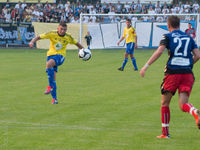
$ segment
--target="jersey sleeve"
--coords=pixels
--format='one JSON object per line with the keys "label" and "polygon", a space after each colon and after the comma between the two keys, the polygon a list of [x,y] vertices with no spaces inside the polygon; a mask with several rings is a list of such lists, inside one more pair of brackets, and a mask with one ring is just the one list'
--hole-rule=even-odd
{"label": "jersey sleeve", "polygon": [[77,42],[70,34],[69,40],[70,38],[69,43],[72,44],[77,44]]}
{"label": "jersey sleeve", "polygon": [[125,29],[124,29],[122,37],[126,38],[124,37],[126,37]]}
{"label": "jersey sleeve", "polygon": [[167,35],[163,35],[163,36],[160,42],[160,45],[165,45],[167,49],[168,47],[169,49],[169,37]]}
{"label": "jersey sleeve", "polygon": [[133,35],[136,36],[137,35],[136,32],[135,28],[132,27],[133,31]]}
{"label": "jersey sleeve", "polygon": [[51,32],[49,32],[47,33],[41,34],[40,37],[42,39],[50,39],[51,35]]}
{"label": "jersey sleeve", "polygon": [[192,47],[191,45],[192,49],[193,51],[194,49],[199,47],[197,45],[193,38],[190,38],[192,42]]}

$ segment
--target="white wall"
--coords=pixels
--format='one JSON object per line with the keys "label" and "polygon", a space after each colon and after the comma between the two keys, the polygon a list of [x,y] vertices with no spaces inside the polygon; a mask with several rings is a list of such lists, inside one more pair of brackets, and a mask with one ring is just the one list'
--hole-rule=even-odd
{"label": "white wall", "polygon": [[[88,30],[90,33],[92,37],[92,41],[91,46],[92,49],[113,48],[120,48],[125,47],[125,46],[124,42],[121,42],[119,47],[118,45],[117,47],[117,43],[121,37],[123,33],[123,30],[125,26],[125,23],[117,23],[114,23],[110,24],[88,24]],[[162,37],[162,35],[168,33],[168,31],[159,27],[161,25],[165,26],[167,25],[166,23],[150,22],[136,22],[135,24],[136,32],[138,39],[137,43],[139,48],[147,48],[158,47],[159,45],[160,40]],[[181,23],[181,31],[185,31],[189,24],[185,23]]]}

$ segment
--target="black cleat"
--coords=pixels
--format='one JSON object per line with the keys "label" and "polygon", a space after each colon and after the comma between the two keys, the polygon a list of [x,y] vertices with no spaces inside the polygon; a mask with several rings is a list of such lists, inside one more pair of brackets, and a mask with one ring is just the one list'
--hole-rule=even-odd
{"label": "black cleat", "polygon": [[121,67],[117,69],[120,71],[122,71],[125,70]]}

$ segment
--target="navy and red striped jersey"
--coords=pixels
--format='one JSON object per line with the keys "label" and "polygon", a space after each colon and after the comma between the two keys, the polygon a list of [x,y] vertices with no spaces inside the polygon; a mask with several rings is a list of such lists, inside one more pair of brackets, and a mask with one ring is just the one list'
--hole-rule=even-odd
{"label": "navy and red striped jersey", "polygon": [[179,30],[175,30],[171,32],[163,35],[163,39],[160,41],[160,45],[165,45],[168,50],[169,58],[167,62],[166,67],[165,73],[168,74],[177,74],[192,73],[193,63],[193,57],[192,52],[197,46],[193,38],[187,34]]}

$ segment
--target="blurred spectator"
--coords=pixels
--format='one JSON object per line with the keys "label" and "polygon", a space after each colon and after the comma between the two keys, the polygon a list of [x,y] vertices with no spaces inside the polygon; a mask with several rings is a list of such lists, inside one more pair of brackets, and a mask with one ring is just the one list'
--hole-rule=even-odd
{"label": "blurred spectator", "polygon": [[158,5],[156,5],[155,12],[156,14],[160,14],[161,12],[161,7]]}
{"label": "blurred spectator", "polygon": [[8,8],[10,8],[10,6],[9,2],[10,4],[9,0],[7,0],[6,5],[4,5]]}
{"label": "blurred spectator", "polygon": [[122,6],[121,13],[123,14],[127,14],[128,13],[125,7],[124,6],[123,4]]}
{"label": "blurred spectator", "polygon": [[22,4],[22,5],[23,10],[26,6],[27,8],[26,0],[24,0]]}
{"label": "blurred spectator", "polygon": [[147,6],[148,8],[153,7],[151,8],[155,8],[151,1],[150,1],[148,5]]}
{"label": "blurred spectator", "polygon": [[89,21],[90,17],[88,16],[83,16],[83,23],[89,23]]}
{"label": "blurred spectator", "polygon": [[96,10],[93,8],[92,7],[89,13],[90,14],[96,14]]}
{"label": "blurred spectator", "polygon": [[137,4],[134,12],[136,14],[140,14],[141,12],[141,10],[138,6]]}
{"label": "blurred spectator", "polygon": [[70,2],[68,1],[67,0],[64,6],[66,10],[66,7],[67,9],[69,5],[70,7]]}
{"label": "blurred spectator", "polygon": [[126,10],[126,12],[129,12],[130,8],[130,6],[128,2],[126,2],[124,6],[124,7]]}
{"label": "blurred spectator", "polygon": [[[149,11],[148,9],[148,14],[156,14],[154,9],[150,6]],[[150,16],[149,19],[153,21],[154,21],[155,17],[156,16]]]}
{"label": "blurred spectator", "polygon": [[109,12],[109,8],[107,4],[106,6],[103,10],[104,14],[108,14]]}
{"label": "blurred spectator", "polygon": [[22,4],[20,3],[18,11],[19,11],[20,21],[22,21],[23,13],[24,9],[22,8]]}
{"label": "blurred spectator", "polygon": [[41,0],[38,0],[38,3],[36,5],[38,9],[39,9],[43,8],[43,4],[39,1]]}
{"label": "blurred spectator", "polygon": [[166,5],[163,7],[162,14],[169,14],[169,10]]}
{"label": "blurred spectator", "polygon": [[50,11],[51,7],[51,3],[50,5],[48,2],[47,0],[44,6],[44,10],[45,9],[48,11]]}
{"label": "blurred spectator", "polygon": [[140,0],[138,0],[136,6],[137,7],[140,9],[142,8],[142,3],[141,5]]}
{"label": "blurred spectator", "polygon": [[64,6],[60,0],[59,3],[57,6],[57,8],[62,9],[64,8]]}
{"label": "blurred spectator", "polygon": [[1,13],[4,17],[7,13],[8,11],[8,9],[5,5],[4,8],[3,8]]}
{"label": "blurred spectator", "polygon": [[95,16],[91,16],[90,19],[90,23],[94,23],[98,22],[97,19],[97,17]]}
{"label": "blurred spectator", "polygon": [[171,9],[171,13],[176,14],[176,10],[177,11],[175,7],[175,5],[173,5],[173,7]]}
{"label": "blurred spectator", "polygon": [[122,9],[122,5],[121,4],[119,0],[116,6],[116,13],[120,14]]}
{"label": "blurred spectator", "polygon": [[159,8],[157,7],[162,8],[162,4],[161,6],[160,1],[156,1],[158,2],[156,3],[154,8]]}
{"label": "blurred spectator", "polygon": [[11,21],[11,16],[10,11],[7,11],[5,15],[5,21],[6,23],[10,23]]}
{"label": "blurred spectator", "polygon": [[190,8],[189,2],[187,0],[184,6],[185,9]]}
{"label": "blurred spectator", "polygon": [[111,11],[112,7],[114,7],[112,3],[109,3],[108,5],[109,9],[109,13]]}
{"label": "blurred spectator", "polygon": [[15,6],[15,8],[19,9],[19,7],[21,4],[21,2],[19,0],[18,2]]}
{"label": "blurred spectator", "polygon": [[194,10],[194,13],[198,13],[199,5],[196,1],[192,6]]}
{"label": "blurred spectator", "polygon": [[160,22],[164,21],[164,20],[163,16],[157,16],[156,19],[156,21]]}

